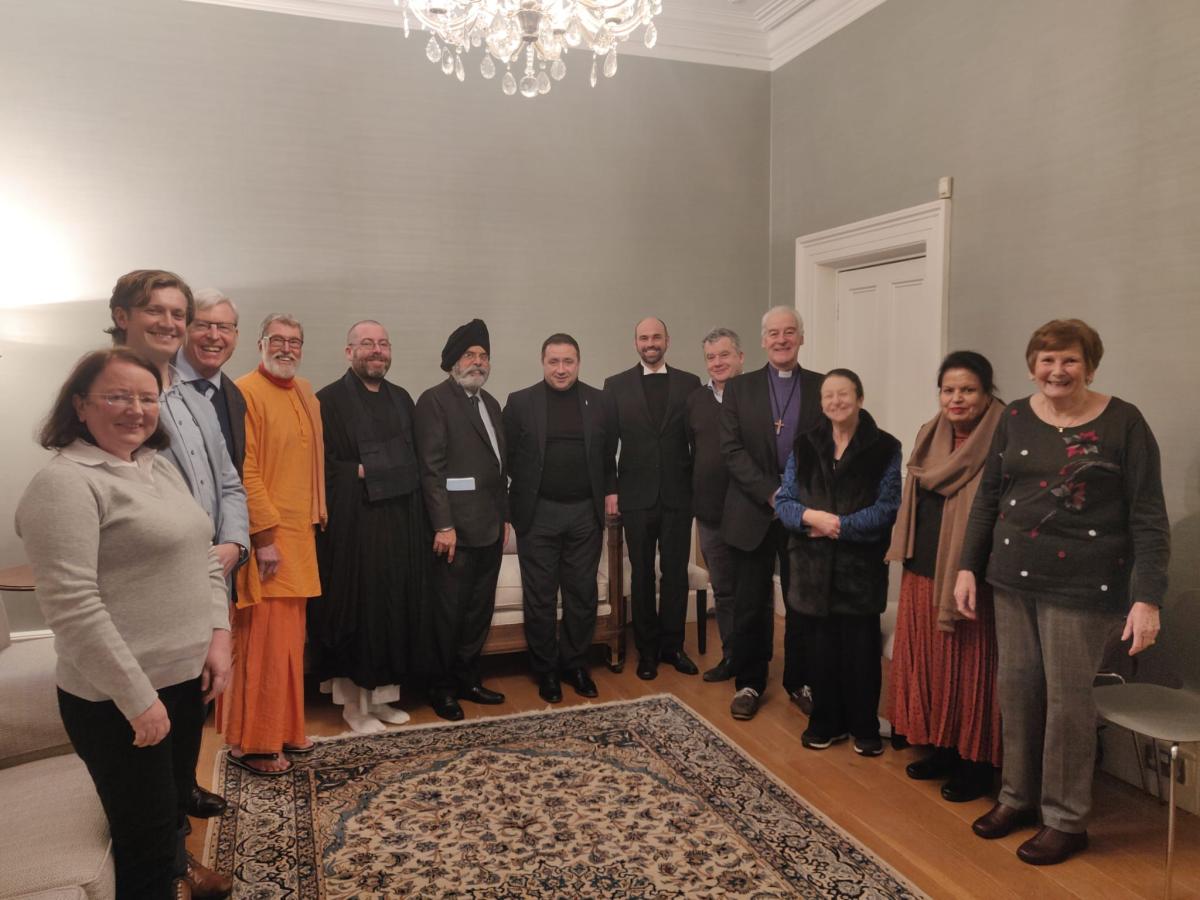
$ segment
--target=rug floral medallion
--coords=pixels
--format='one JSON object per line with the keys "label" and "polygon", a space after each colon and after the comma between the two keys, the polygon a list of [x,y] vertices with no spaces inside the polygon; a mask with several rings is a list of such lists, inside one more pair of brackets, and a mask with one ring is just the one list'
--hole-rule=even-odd
{"label": "rug floral medallion", "polygon": [[664,696],[323,741],[285,777],[253,777],[219,757],[217,776],[230,807],[210,828],[208,857],[219,870],[235,874],[237,898],[443,897],[447,898],[700,897],[798,897],[907,898],[924,896],[728,742],[718,731],[671,696]]}

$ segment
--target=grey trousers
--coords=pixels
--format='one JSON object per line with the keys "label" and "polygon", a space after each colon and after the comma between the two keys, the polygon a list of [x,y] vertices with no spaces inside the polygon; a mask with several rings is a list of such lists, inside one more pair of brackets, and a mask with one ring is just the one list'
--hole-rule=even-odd
{"label": "grey trousers", "polygon": [[697,519],[700,547],[707,565],[715,606],[715,614],[722,646],[722,657],[726,660],[731,659],[732,649],[734,602],[734,593],[736,586],[736,570],[733,556],[728,545],[720,539],[720,525],[709,525]]}
{"label": "grey trousers", "polygon": [[994,609],[999,655],[998,684],[1003,736],[1002,786],[998,801],[1016,810],[1041,809],[1043,824],[1064,832],[1084,832],[1092,805],[1092,787],[1097,741],[1096,731],[1097,713],[1092,693],[1093,681],[1101,661],[1106,639],[1118,620],[1109,612],[1065,606],[1033,595],[1015,593],[996,588]]}

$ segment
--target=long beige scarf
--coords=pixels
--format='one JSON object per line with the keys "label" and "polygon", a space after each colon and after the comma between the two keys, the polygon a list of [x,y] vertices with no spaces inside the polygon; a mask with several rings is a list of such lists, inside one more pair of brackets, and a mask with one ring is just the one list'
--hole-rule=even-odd
{"label": "long beige scarf", "polygon": [[955,620],[963,617],[956,610],[953,593],[958,564],[971,507],[980,482],[982,471],[1004,404],[994,397],[977,426],[956,450],[953,427],[942,412],[920,429],[908,463],[901,504],[886,559],[901,562],[913,557],[918,486],[937,493],[945,498],[935,564],[934,593],[939,631],[953,632]]}

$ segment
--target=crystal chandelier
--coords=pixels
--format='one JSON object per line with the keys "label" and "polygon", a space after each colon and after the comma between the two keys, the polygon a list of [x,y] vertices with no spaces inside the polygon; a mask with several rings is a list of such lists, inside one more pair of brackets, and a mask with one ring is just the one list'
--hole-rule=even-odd
{"label": "crystal chandelier", "polygon": [[[642,25],[644,46],[651,49],[658,39],[653,17],[662,12],[662,0],[393,0],[404,12],[404,37],[410,34],[410,14],[420,29],[431,33],[426,49],[427,58],[461,81],[465,80],[464,56],[473,48],[484,48],[479,72],[487,80],[495,77],[500,67],[504,68],[501,84],[504,93],[510,96],[518,92],[529,98],[550,92],[553,80],[560,80],[567,74],[564,58],[571,49],[585,48],[592,51],[590,83],[595,88],[600,70],[608,78],[617,72],[617,44],[628,40]],[[512,70],[515,64],[519,71],[523,61],[524,67],[519,80]]]}

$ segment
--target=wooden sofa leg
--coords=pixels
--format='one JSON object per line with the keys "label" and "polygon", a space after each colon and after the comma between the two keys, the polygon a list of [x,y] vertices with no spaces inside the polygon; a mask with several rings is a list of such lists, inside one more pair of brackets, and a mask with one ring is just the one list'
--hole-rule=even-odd
{"label": "wooden sofa leg", "polygon": [[699,654],[703,656],[706,652],[707,634],[707,590],[696,590],[696,607],[697,641]]}

